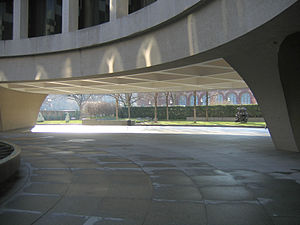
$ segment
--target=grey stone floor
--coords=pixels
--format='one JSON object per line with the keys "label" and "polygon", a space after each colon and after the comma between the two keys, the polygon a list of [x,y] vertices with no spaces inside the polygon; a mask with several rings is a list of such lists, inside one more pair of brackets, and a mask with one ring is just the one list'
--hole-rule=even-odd
{"label": "grey stone floor", "polygon": [[[176,225],[261,225],[300,225],[300,154],[275,150],[270,138],[263,130],[256,133],[246,129],[252,135],[234,135],[234,129],[228,135],[224,127],[223,132],[194,134],[134,134],[130,133],[116,134],[66,134],[22,132],[0,133],[0,138],[18,144],[22,149],[22,164],[20,170],[16,176],[0,186],[0,225],[10,225],[36,224],[41,225],[107,224],[114,225]],[[236,134],[241,132],[238,128]]]}

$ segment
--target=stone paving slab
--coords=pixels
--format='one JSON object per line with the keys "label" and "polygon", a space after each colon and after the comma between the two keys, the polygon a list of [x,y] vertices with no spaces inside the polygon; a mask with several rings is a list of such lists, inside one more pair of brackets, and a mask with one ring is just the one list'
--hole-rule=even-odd
{"label": "stone paving slab", "polygon": [[204,205],[201,204],[189,203],[163,202],[154,202],[151,206],[151,210],[145,221],[145,225],[162,224],[166,224],[183,225],[181,224],[198,225],[207,224],[206,220],[205,209]]}
{"label": "stone paving slab", "polygon": [[87,220],[87,218],[83,216],[77,216],[65,214],[57,214],[53,213],[48,215],[47,215],[38,220],[36,223],[33,224],[38,225],[76,225],[80,225],[84,224]]}
{"label": "stone paving slab", "polygon": [[31,176],[30,179],[31,182],[39,182],[56,183],[64,183],[66,184],[71,183],[71,176],[69,175],[61,175],[49,174],[45,175],[46,174],[42,175]]}
{"label": "stone paving slab", "polygon": [[[234,135],[234,129],[230,129],[230,135],[224,135],[219,128],[216,132],[193,134],[186,135],[163,134],[68,134],[4,133],[5,137],[9,137],[22,148],[22,165],[19,173],[15,178],[0,187],[0,225],[47,224],[64,224],[149,225],[191,225],[195,224],[218,225],[300,225],[300,154],[276,151],[268,135],[260,135],[262,131],[246,132],[242,135]],[[176,133],[181,130],[176,127]]]}
{"label": "stone paving slab", "polygon": [[273,224],[273,223],[269,216],[266,215],[263,208],[260,205],[254,204],[239,203],[235,204],[225,203],[227,204],[211,204],[207,205],[208,224],[213,225],[231,224],[238,225],[269,225]]}
{"label": "stone paving slab", "polygon": [[67,190],[68,186],[64,184],[40,183],[31,183],[31,184],[23,189],[23,191],[27,193],[52,194],[62,194]]}
{"label": "stone paving slab", "polygon": [[200,188],[201,193],[202,193],[204,198],[210,200],[221,200],[236,201],[253,200],[254,198],[253,194],[248,190],[244,187],[240,186],[213,186],[211,187],[206,187]]}
{"label": "stone paving slab", "polygon": [[89,196],[74,196],[68,197],[70,196],[66,196],[58,202],[53,209],[52,212],[57,213],[65,213],[77,215],[94,216],[101,216],[99,209],[102,204],[102,199],[101,197]]}
{"label": "stone paving slab", "polygon": [[221,186],[229,185],[231,186],[236,185],[238,184],[234,178],[230,176],[223,175],[219,175],[213,176],[214,175],[210,176],[193,176],[192,178],[198,186],[212,186],[223,185]]}
{"label": "stone paving slab", "polygon": [[151,176],[153,183],[160,185],[165,185],[163,184],[172,185],[176,185],[180,186],[180,185],[184,186],[189,185],[194,185],[194,184],[191,178],[184,175],[185,176],[171,175],[163,175],[159,176]]}
{"label": "stone paving slab", "polygon": [[42,214],[40,213],[19,212],[13,212],[8,211],[4,212],[0,212],[0,222],[1,224],[14,225],[27,225],[31,224],[39,218]]}
{"label": "stone paving slab", "polygon": [[10,209],[14,209],[25,210],[41,212],[45,212],[50,208],[59,200],[59,196],[54,196],[48,195],[50,196],[34,195],[21,195],[19,196],[18,196],[14,199],[10,201],[6,204],[5,203],[4,208]]}
{"label": "stone paving slab", "polygon": [[154,188],[153,193],[153,198],[157,199],[166,200],[171,200],[192,201],[198,201],[202,200],[202,196],[198,188],[194,187],[178,186],[167,186],[165,187],[158,187]]}

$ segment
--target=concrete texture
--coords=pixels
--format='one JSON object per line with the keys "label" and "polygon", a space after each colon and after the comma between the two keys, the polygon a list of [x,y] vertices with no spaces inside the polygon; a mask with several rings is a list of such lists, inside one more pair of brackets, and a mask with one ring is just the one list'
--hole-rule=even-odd
{"label": "concrete texture", "polygon": [[15,91],[0,87],[0,131],[11,130],[16,129],[33,127],[35,125],[40,108],[44,100],[47,95],[41,94],[35,94]]}
{"label": "concrete texture", "polygon": [[0,184],[7,180],[8,179],[17,172],[20,166],[20,157],[21,151],[19,147],[11,144],[7,143],[0,142],[0,153],[4,154],[3,153],[10,147],[6,146],[8,145],[12,147],[12,151],[10,151],[4,155],[5,157],[2,156],[0,159]]}
{"label": "concrete texture", "polygon": [[[131,75],[134,70],[140,69],[144,72],[157,70],[157,68],[148,68],[158,66],[162,69],[174,68],[167,63],[173,63],[185,65],[203,61],[198,58],[197,54],[204,54],[208,51],[237,39],[263,25],[293,5],[297,0],[274,1],[270,0],[262,1],[258,0],[252,1],[242,0],[240,5],[233,1],[211,1],[205,4],[198,0],[177,1],[173,0],[160,0],[132,14],[101,25],[66,33],[33,38],[27,38],[16,40],[1,41],[0,50],[0,67],[5,76],[7,81],[34,81],[39,68],[43,68],[44,76],[39,79],[54,79],[102,75],[110,73],[124,72]],[[297,18],[293,18],[293,27],[286,27],[289,23],[281,25],[286,29],[282,31],[282,35],[289,34],[291,30],[298,30]],[[209,59],[221,58],[229,53],[223,52],[215,55]],[[72,70],[70,76],[66,77],[65,70]],[[17,62],[22,67],[21,71],[15,66]],[[113,61],[112,72],[108,63]],[[186,57],[196,57],[190,60]],[[176,62],[183,59],[181,63]],[[278,44],[283,40],[279,39]],[[269,42],[269,37],[265,36]],[[197,7],[192,8],[195,4]]]}
{"label": "concrete texture", "polygon": [[[132,14],[118,18],[118,12],[123,15],[120,9],[126,7],[117,0],[111,3],[116,7],[111,9],[114,13],[110,22],[101,25],[75,31],[41,37],[18,39],[0,42],[0,74],[1,86],[13,89],[17,87],[28,92],[34,92],[37,87],[41,93],[48,94],[54,92],[58,94],[78,93],[78,89],[85,93],[122,93],[143,92],[147,89],[151,92],[166,91],[183,91],[185,87],[176,87],[172,81],[163,82],[167,74],[161,72],[174,73],[183,77],[190,72],[200,79],[190,80],[184,86],[190,90],[221,89],[216,83],[210,84],[202,77],[218,73],[211,69],[209,74],[200,64],[212,62],[211,60],[224,59],[244,79],[253,92],[259,103],[277,149],[295,151],[299,151],[299,138],[300,128],[298,116],[299,112],[298,91],[294,77],[298,74],[297,60],[299,44],[297,35],[291,39],[292,35],[300,30],[299,16],[300,2],[296,0],[275,1],[269,0],[212,1],[198,0],[177,1],[173,0],[159,0]],[[138,84],[130,85],[132,75],[150,77],[155,73],[155,82],[147,80],[146,84]],[[70,16],[64,15],[63,20],[64,27],[72,24]],[[222,72],[223,76],[228,75],[227,80],[238,74],[227,74],[228,70]],[[75,7],[68,8],[64,6],[64,11],[73,12]],[[242,86],[233,86],[226,84],[224,88],[244,87],[244,82]],[[186,70],[182,71],[183,66],[191,67],[189,72]],[[122,78],[112,82],[108,77]],[[131,89],[124,89],[122,84],[127,84]],[[96,79],[85,83],[82,79]],[[17,128],[23,127],[24,119]],[[95,83],[102,84],[102,86],[95,86]],[[49,83],[38,83],[45,80]],[[15,8],[20,6],[17,1]],[[194,64],[199,64],[194,70]],[[219,61],[215,66],[220,67]],[[20,18],[15,16],[16,22]],[[8,121],[10,125],[15,121]],[[81,87],[78,83],[85,84]],[[104,77],[108,79],[103,81]]]}
{"label": "concrete texture", "polygon": [[[73,30],[77,27],[77,22],[75,25],[75,15],[79,13],[74,11],[78,8],[77,0],[68,1],[63,1],[63,16],[62,21],[63,27],[63,31],[67,31],[68,28],[70,32],[64,32],[60,34],[32,38],[28,39],[23,35],[27,35],[27,31],[28,25],[24,23],[26,20],[19,22],[20,18],[24,18],[28,17],[25,8],[28,7],[28,0],[16,0],[15,12],[22,12],[20,17],[20,13],[16,13],[15,19],[17,23],[18,27],[15,27],[15,33],[14,40],[1,41],[2,45],[0,43],[0,56],[9,56],[37,54],[69,50],[91,46],[98,44],[103,44],[143,32],[169,20],[181,14],[186,10],[198,4],[202,4],[203,0],[187,0],[179,2],[175,0],[159,0],[136,12],[128,15],[128,0],[113,0],[111,1],[110,15],[111,13],[110,21],[101,25],[86,28],[82,30]],[[72,12],[73,15],[68,16],[68,12]],[[20,31],[21,33],[21,40],[20,37]]]}
{"label": "concrete texture", "polygon": [[13,23],[13,39],[21,41],[20,40],[28,37],[28,7],[28,0],[16,0],[12,3],[14,4]]}
{"label": "concrete texture", "polygon": [[62,22],[62,33],[66,33],[70,32],[75,31],[78,29],[78,23],[79,5],[79,1],[77,0],[65,0],[64,2],[63,0],[62,11],[62,17],[63,15]]}
{"label": "concrete texture", "polygon": [[[22,146],[22,165],[18,175],[0,187],[0,224],[95,224],[132,225],[136,224],[163,225],[173,224],[184,225],[200,224],[213,225],[251,225],[255,224],[272,225],[300,225],[300,155],[292,152],[275,151],[267,129],[216,128],[146,127],[144,133],[134,133],[130,131],[136,127],[129,127],[120,132],[118,127],[110,127],[117,130],[113,135],[105,133],[106,127],[102,127],[103,132],[70,134],[18,132],[0,133],[1,138]],[[72,130],[75,126],[70,125]]]}

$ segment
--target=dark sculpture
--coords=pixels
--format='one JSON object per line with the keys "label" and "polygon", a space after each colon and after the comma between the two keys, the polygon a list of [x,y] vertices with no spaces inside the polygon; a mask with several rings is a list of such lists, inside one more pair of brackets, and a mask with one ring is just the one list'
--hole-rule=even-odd
{"label": "dark sculpture", "polygon": [[238,107],[237,110],[238,110],[235,116],[236,116],[235,121],[236,122],[247,123],[248,119],[248,113],[246,108],[244,107]]}

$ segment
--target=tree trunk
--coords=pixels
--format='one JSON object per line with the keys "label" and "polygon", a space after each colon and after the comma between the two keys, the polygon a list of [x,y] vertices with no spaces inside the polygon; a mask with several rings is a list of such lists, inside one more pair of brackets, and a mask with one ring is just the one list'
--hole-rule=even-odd
{"label": "tree trunk", "polygon": [[176,105],[176,94],[173,93],[175,92],[171,92],[170,96],[172,101],[171,105],[174,105],[172,106]]}
{"label": "tree trunk", "polygon": [[206,91],[206,121],[208,121],[208,91]]}
{"label": "tree trunk", "polygon": [[169,118],[169,109],[168,111],[169,103],[169,92],[166,92],[166,119],[168,122]]}
{"label": "tree trunk", "polygon": [[157,105],[158,93],[155,93],[154,97],[155,109],[155,115],[154,122],[157,123]]}
{"label": "tree trunk", "polygon": [[193,92],[194,100],[194,123],[196,123],[196,91]]}
{"label": "tree trunk", "polygon": [[118,97],[115,98],[116,102],[116,107],[115,105],[116,109],[115,107],[116,113],[116,120],[120,119],[119,118],[118,116],[119,106],[119,101]]}
{"label": "tree trunk", "polygon": [[82,120],[82,104],[79,104],[79,120]]}
{"label": "tree trunk", "polygon": [[131,109],[130,110],[131,106],[130,103],[131,105],[130,100],[130,96],[128,93],[127,98],[128,112],[128,119],[132,118],[131,117],[130,113]]}

